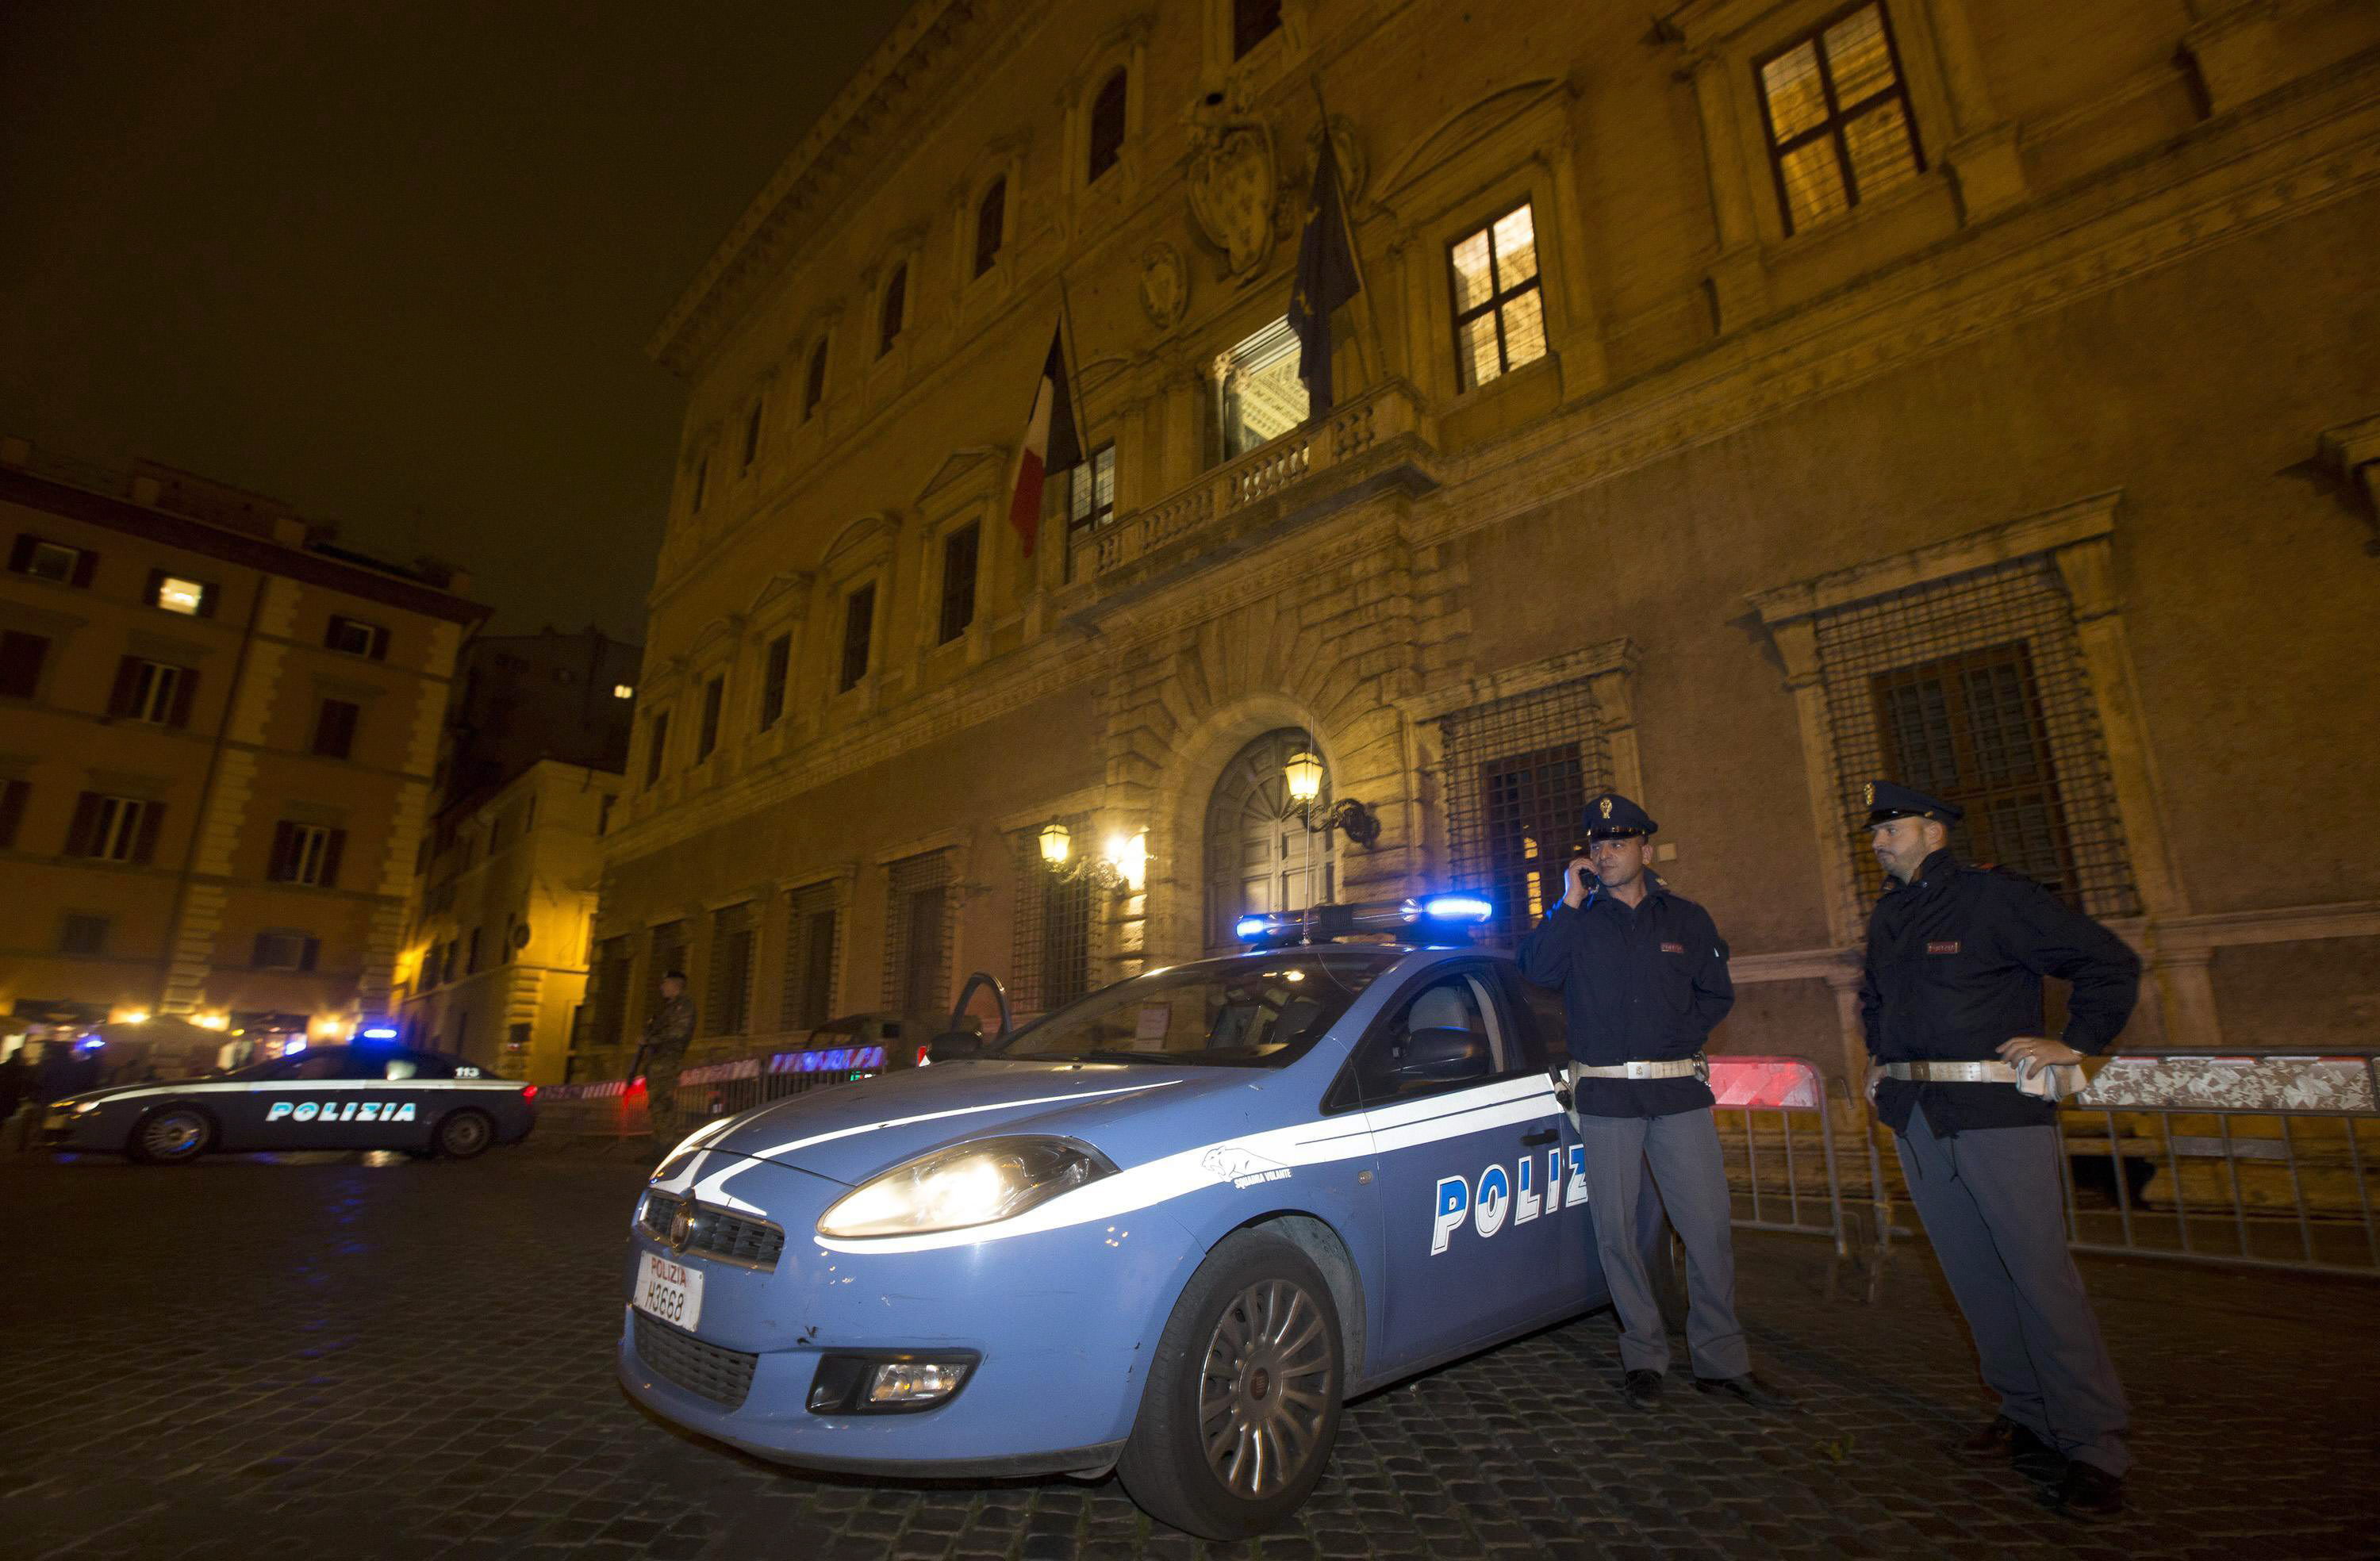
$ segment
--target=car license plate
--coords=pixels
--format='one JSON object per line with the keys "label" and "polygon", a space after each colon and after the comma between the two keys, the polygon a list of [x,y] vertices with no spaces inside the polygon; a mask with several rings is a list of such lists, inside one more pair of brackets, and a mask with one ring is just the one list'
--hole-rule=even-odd
{"label": "car license plate", "polygon": [[655,1318],[689,1331],[698,1326],[704,1274],[675,1259],[650,1252],[644,1253],[634,1295],[634,1306]]}

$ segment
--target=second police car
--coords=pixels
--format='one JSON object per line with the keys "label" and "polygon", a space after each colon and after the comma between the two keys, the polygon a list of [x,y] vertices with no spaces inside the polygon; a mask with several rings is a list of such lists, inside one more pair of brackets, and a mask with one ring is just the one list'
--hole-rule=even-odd
{"label": "second police car", "polygon": [[44,1142],[53,1148],[115,1153],[149,1164],[184,1163],[212,1152],[389,1148],[467,1159],[493,1144],[519,1142],[534,1125],[536,1086],[489,1076],[451,1056],[366,1043],[348,1047],[318,1047],[224,1073],[192,1079],[130,1083],[88,1092],[52,1104],[44,1119]]}
{"label": "second police car", "polygon": [[[698,1129],[658,1167],[633,1216],[617,1369],[632,1396],[667,1419],[766,1458],[818,1470],[945,1478],[1115,1472],[1157,1519],[1209,1539],[1245,1537],[1284,1519],[1320,1479],[1346,1398],[1600,1304],[1609,1298],[1586,1225],[1583,1156],[1548,1072],[1561,1038],[1559,996],[1525,986],[1508,955],[1469,946],[1450,918],[1486,919],[1483,901],[1446,895],[1427,902],[1244,921],[1257,950],[1158,970],[1089,995],[975,1056],[763,1107]],[[1335,930],[1398,929],[1396,944],[1310,941]]]}

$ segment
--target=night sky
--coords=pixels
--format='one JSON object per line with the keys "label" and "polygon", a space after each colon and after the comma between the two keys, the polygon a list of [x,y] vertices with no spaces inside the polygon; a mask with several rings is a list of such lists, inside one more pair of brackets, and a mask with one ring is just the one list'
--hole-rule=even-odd
{"label": "night sky", "polygon": [[345,543],[404,561],[426,552],[464,565],[504,633],[586,625],[636,637],[663,514],[683,397],[678,382],[644,356],[644,342],[738,215],[904,8],[896,0],[832,5],[738,0],[527,0],[318,4],[11,1],[0,5],[0,430],[59,454],[118,466],[142,455],[273,495],[340,527]]}

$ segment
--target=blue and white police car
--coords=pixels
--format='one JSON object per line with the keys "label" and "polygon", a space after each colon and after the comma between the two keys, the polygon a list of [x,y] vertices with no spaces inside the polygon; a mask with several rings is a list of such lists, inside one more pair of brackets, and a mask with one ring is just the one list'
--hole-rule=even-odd
{"label": "blue and white police car", "polygon": [[145,1164],[186,1164],[212,1152],[329,1150],[406,1150],[423,1156],[473,1157],[492,1145],[524,1139],[534,1125],[536,1086],[490,1076],[454,1057],[370,1042],[314,1047],[226,1072],[193,1079],[128,1083],[84,1093],[51,1104],[43,1120],[43,1140],[52,1148],[116,1153]]}
{"label": "blue and white police car", "polygon": [[[1209,1539],[1249,1536],[1284,1519],[1320,1479],[1346,1398],[1605,1302],[1608,1293],[1587,1229],[1583,1156],[1548,1071],[1561,1035],[1559,995],[1525,986],[1509,956],[1469,945],[1467,926],[1489,913],[1475,896],[1243,920],[1250,951],[1155,971],[1100,990],[961,1060],[937,1046],[933,1065],[767,1106],[703,1126],[662,1162],[635,1208],[617,1368],[631,1396],[666,1419],[765,1458],[816,1470],[948,1478],[1118,1472],[1133,1498],[1162,1521]],[[1332,942],[1331,935],[1385,930],[1394,943]]]}

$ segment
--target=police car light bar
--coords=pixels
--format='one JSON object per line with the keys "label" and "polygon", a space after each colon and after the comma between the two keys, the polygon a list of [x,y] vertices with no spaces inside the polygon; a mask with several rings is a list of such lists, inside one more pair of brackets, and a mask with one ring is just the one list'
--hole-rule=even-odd
{"label": "police car light bar", "polygon": [[1352,905],[1326,903],[1293,911],[1252,914],[1236,919],[1233,932],[1240,942],[1258,948],[1286,944],[1325,942],[1352,934],[1372,932],[1404,932],[1420,926],[1439,937],[1459,938],[1463,929],[1492,919],[1493,902],[1474,892],[1448,892],[1403,900]]}
{"label": "police car light bar", "polygon": [[395,1040],[399,1033],[395,1027],[385,1026],[375,1026],[358,1030],[358,1038],[371,1040]]}

